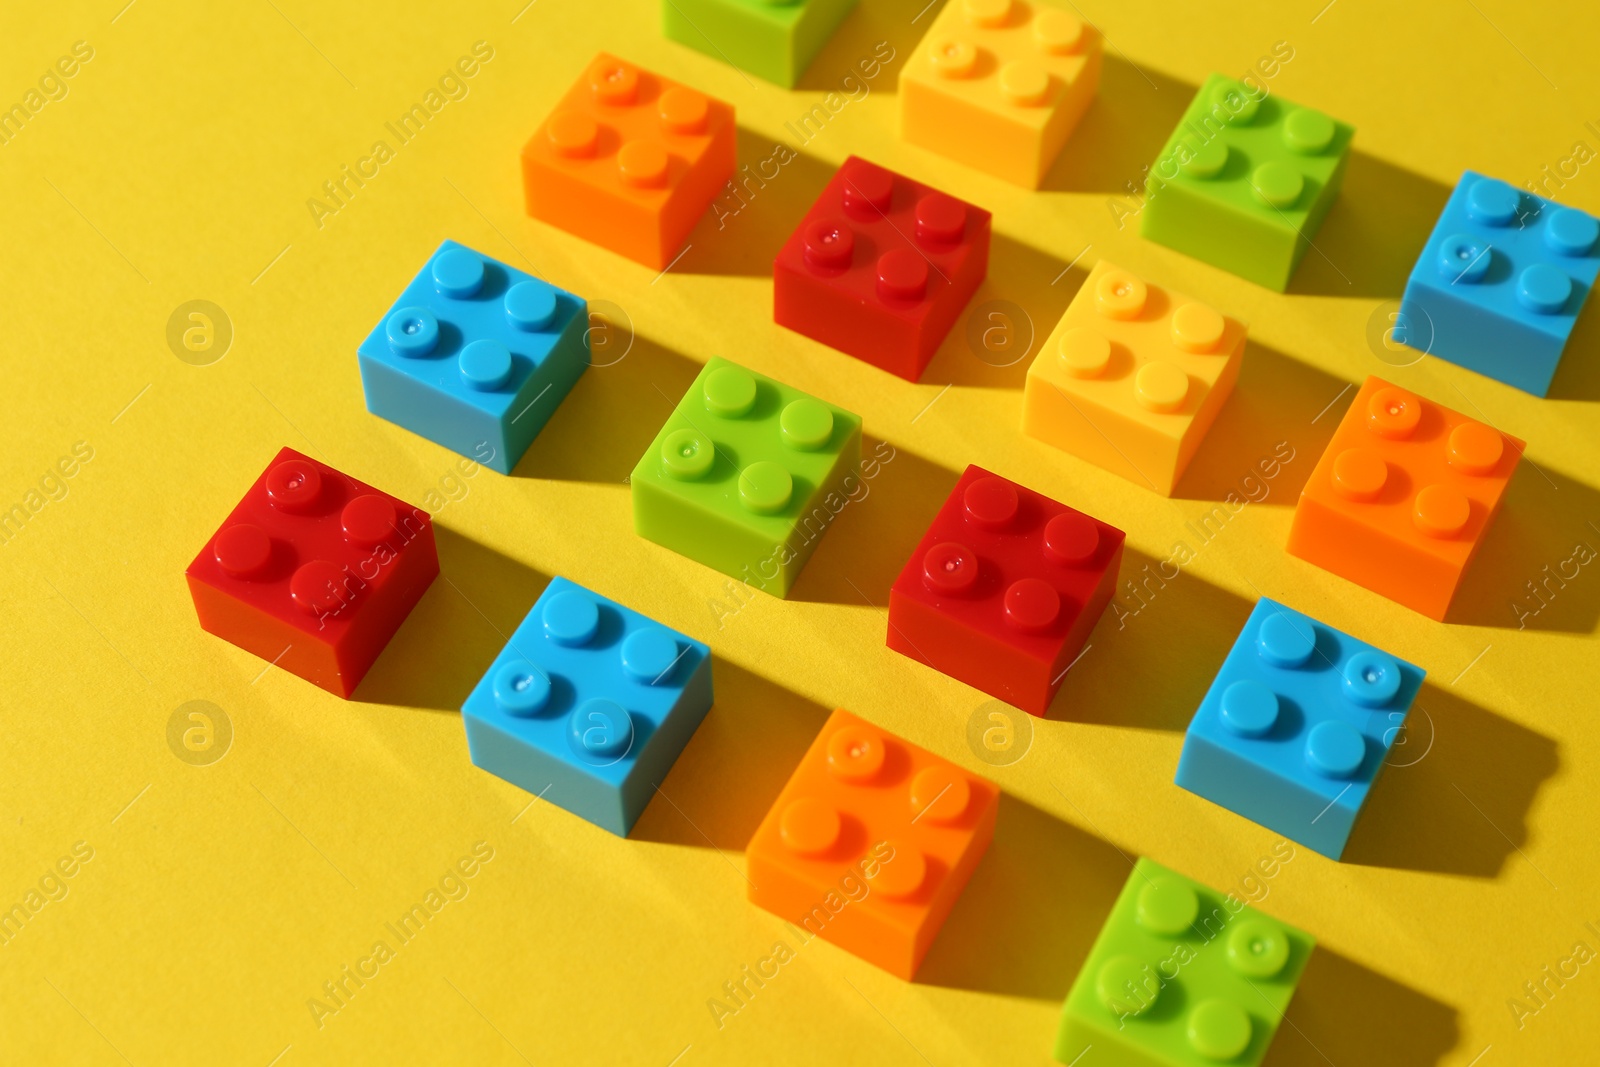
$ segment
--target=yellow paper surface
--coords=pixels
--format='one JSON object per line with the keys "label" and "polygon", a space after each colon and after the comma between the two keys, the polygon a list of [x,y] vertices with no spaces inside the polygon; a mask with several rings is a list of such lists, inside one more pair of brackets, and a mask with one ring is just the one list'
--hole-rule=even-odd
{"label": "yellow paper surface", "polygon": [[[897,140],[895,79],[932,16],[917,3],[863,2],[791,93],[659,38],[652,6],[635,0],[361,4],[69,1],[8,7],[0,40],[0,104],[26,110],[0,143],[5,325],[0,505],[28,511],[0,548],[5,757],[0,776],[0,906],[24,908],[0,949],[0,1060],[19,1063],[1047,1063],[1061,1001],[1135,855],[1146,854],[1309,930],[1321,943],[1269,1058],[1273,1064],[1584,1062],[1594,1049],[1600,972],[1573,959],[1600,950],[1593,696],[1600,572],[1600,485],[1596,309],[1589,309],[1546,401],[1428,358],[1413,365],[1370,344],[1458,174],[1468,166],[1518,183],[1564,173],[1563,201],[1600,210],[1600,78],[1591,59],[1600,23],[1590,5],[1329,3],[1083,4],[1109,41],[1102,91],[1042,193],[1011,188]],[[743,846],[830,707],[843,706],[997,781],[1005,793],[993,846],[913,985],[791,931],[745,901]],[[1127,590],[1066,682],[1064,696],[1018,762],[992,767],[968,733],[986,698],[884,648],[886,590],[959,470],[975,461],[1125,528]],[[470,766],[456,708],[552,574],[566,575],[713,645],[717,702],[629,841],[616,839]],[[1246,883],[1276,837],[1171,785],[1184,727],[1257,596],[1271,595],[1427,668],[1415,718],[1342,864],[1306,852]],[[198,629],[181,572],[275,451],[286,443],[436,512],[443,572],[351,701],[340,701]],[[703,360],[719,353],[858,411],[894,457],[828,534],[790,601],[729,597],[724,578],[633,536],[625,476]],[[1162,499],[1018,435],[1022,362],[969,344],[1003,300],[1043,339],[1093,263],[1104,257],[1249,321],[1251,341],[1237,388],[1174,500]],[[511,477],[459,471],[457,457],[364,411],[355,347],[445,236],[540,274],[610,313],[596,362]],[[1350,395],[1373,372],[1527,439],[1527,455],[1447,626],[1434,623],[1284,554],[1291,507]],[[771,324],[770,257],[834,168],[854,151],[994,210],[990,278],[920,384],[909,385]],[[601,47],[733,102],[751,178],[663,277],[524,217],[517,158],[523,140]],[[1271,89],[1357,126],[1345,188],[1287,296],[1268,292],[1137,238],[1127,193],[1209,71],[1240,74],[1277,55]],[[233,336],[223,356],[169,345],[169,319],[194,299],[220,307]],[[168,726],[189,701],[213,704],[214,747],[195,755]],[[794,957],[736,1002],[724,991],[782,940]],[[388,129],[433,91],[440,106],[406,142]],[[388,929],[433,892],[438,907],[404,942]],[[447,77],[476,43],[486,58],[471,77]],[[1267,481],[1257,466],[1282,447],[1294,455]],[[1194,558],[1158,577],[1180,543]]]}

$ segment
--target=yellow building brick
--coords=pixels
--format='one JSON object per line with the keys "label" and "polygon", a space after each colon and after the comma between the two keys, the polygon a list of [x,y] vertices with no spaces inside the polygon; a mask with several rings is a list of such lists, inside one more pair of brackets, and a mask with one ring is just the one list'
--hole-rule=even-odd
{"label": "yellow building brick", "polygon": [[1245,325],[1185,296],[1149,284],[1125,270],[1103,261],[1097,264],[1032,363],[1026,377],[1022,424],[1023,432],[1167,496],[1171,492],[1232,389],[1239,370],[1246,338]]}

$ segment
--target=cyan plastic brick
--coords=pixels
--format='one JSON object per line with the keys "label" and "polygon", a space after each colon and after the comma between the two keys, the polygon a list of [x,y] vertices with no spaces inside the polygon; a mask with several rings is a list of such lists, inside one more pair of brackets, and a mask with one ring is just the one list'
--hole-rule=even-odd
{"label": "cyan plastic brick", "polygon": [[1502,181],[1468,171],[1463,174],[1409,278],[1394,331],[1395,338],[1438,357],[1538,396],[1546,395],[1575,322],[1600,271],[1600,224],[1594,216],[1516,189]]}
{"label": "cyan plastic brick", "polygon": [[626,836],[713,703],[709,647],[564,578],[555,576],[461,709],[473,764],[619,836]]}
{"label": "cyan plastic brick", "polygon": [[1176,777],[1176,784],[1324,855],[1338,859],[1426,674],[1418,667],[1270,599],[1260,599],[1188,728]]}
{"label": "cyan plastic brick", "polygon": [[581,298],[447,239],[357,350],[368,411],[504,474],[510,472],[589,364],[586,303]]}

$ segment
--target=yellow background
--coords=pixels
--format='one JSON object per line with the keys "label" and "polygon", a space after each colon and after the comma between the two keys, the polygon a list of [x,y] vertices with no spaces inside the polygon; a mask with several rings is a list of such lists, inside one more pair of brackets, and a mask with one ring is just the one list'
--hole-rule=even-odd
{"label": "yellow background", "polygon": [[[1263,908],[1320,940],[1270,1063],[1583,1063],[1600,1037],[1600,966],[1584,967],[1519,1028],[1506,1002],[1582,941],[1600,951],[1594,717],[1600,575],[1590,563],[1519,630],[1512,604],[1581,543],[1600,547],[1598,314],[1591,308],[1545,401],[1431,359],[1394,369],[1366,342],[1466,166],[1521,183],[1600,140],[1594,6],[1501,1],[1082,5],[1110,41],[1101,94],[1041,193],[1010,188],[897,140],[895,79],[932,16],[916,2],[865,0],[790,93],[660,38],[645,0],[363,4],[74,0],[8,4],[0,44],[0,104],[11,105],[81,39],[95,54],[0,152],[4,314],[0,505],[19,503],[79,440],[94,454],[0,551],[5,764],[0,769],[0,906],[19,901],[81,840],[94,854],[0,951],[0,1058],[17,1063],[680,1062],[1047,1063],[1059,1004],[1135,855],[1146,854],[1220,888],[1236,886],[1276,838],[1170,784],[1185,724],[1257,595],[1271,595],[1426,667],[1419,712],[1342,864],[1302,850],[1267,883]],[[981,296],[1021,306],[1042,339],[1095,261],[1105,257],[1248,320],[1252,334],[1238,386],[1174,500],[1160,498],[1018,436],[1022,363],[991,367],[956,329],[918,386],[901,382],[771,324],[769,259],[839,160],[857,151],[995,211],[993,259]],[[816,941],[718,1029],[706,1002],[789,933],[744,900],[742,847],[829,708],[839,704],[991,777],[1005,790],[994,844],[913,985]],[[982,695],[884,649],[886,588],[965,463],[984,464],[1127,529],[1126,578],[1186,542],[1198,557],[1162,590],[1107,617],[1020,761],[991,768],[966,739]],[[570,577],[713,644],[717,702],[629,841],[612,837],[470,766],[456,708],[551,574]],[[453,491],[437,515],[442,573],[351,702],[340,701],[198,629],[181,571],[273,453],[287,443],[416,503]],[[703,359],[720,353],[854,409],[897,456],[828,534],[789,603],[760,596],[719,621],[723,578],[632,535],[625,475]],[[354,348],[445,236],[623,310],[603,340],[621,360],[587,373],[512,476],[458,473],[454,455],[364,412]],[[1284,554],[1293,501],[1359,380],[1374,371],[1527,439],[1527,456],[1447,626],[1436,624]],[[602,46],[735,104],[743,163],[788,143],[799,156],[721,228],[709,218],[665,278],[525,218],[516,163],[521,142]],[[1265,291],[1119,230],[1109,203],[1154,155],[1207,72],[1244,73],[1282,40],[1294,49],[1271,89],[1352,122],[1358,130],[1344,191],[1287,296]],[[319,229],[306,205],[481,39],[494,55],[432,122]],[[480,840],[494,859],[319,1030],[307,1005]],[[224,359],[193,367],[167,346],[168,316],[189,299],[215,301],[236,331]],[[232,749],[210,766],[187,765],[167,745],[168,718],[189,700],[212,701],[232,722]],[[896,58],[808,144],[785,129],[883,41]],[[1296,457],[1203,548],[1186,524],[1209,511],[1283,440]],[[1600,210],[1600,164],[1588,164],[1561,196]]]}

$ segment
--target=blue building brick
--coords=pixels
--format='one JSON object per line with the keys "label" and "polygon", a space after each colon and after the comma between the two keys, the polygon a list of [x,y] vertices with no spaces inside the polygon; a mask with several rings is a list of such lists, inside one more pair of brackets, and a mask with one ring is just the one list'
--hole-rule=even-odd
{"label": "blue building brick", "polygon": [[1265,597],[1260,599],[1188,728],[1176,777],[1178,785],[1324,855],[1338,860],[1371,788],[1419,690],[1425,671]]}
{"label": "blue building brick", "polygon": [[510,472],[589,364],[587,307],[584,300],[447,239],[357,350],[368,411],[502,473]]}
{"label": "blue building brick", "polygon": [[1546,396],[1568,338],[1600,270],[1600,227],[1594,216],[1518,190],[1503,182],[1468,171],[1462,176],[1410,276],[1394,328],[1395,338],[1434,355],[1538,396]]}
{"label": "blue building brick", "polygon": [[625,837],[713,703],[709,647],[559,576],[554,578],[464,704],[462,711],[472,763],[619,836]]}

